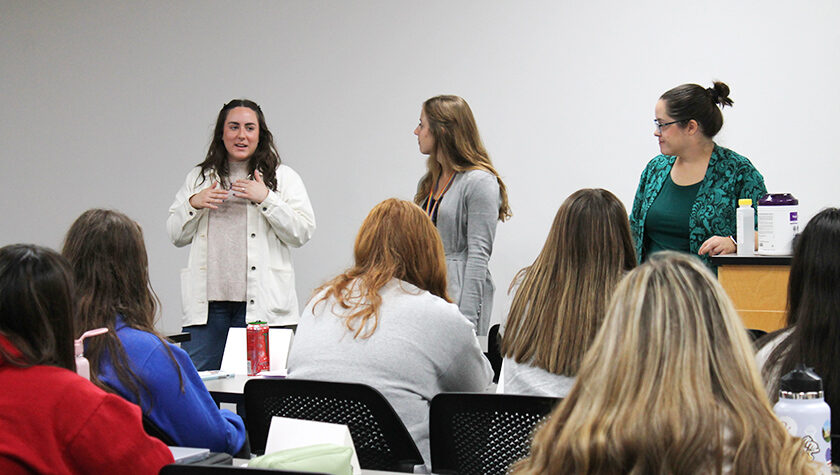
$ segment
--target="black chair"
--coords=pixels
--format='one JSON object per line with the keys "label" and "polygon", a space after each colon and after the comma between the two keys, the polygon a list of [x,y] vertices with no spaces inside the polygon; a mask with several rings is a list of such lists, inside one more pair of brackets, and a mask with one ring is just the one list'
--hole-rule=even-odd
{"label": "black chair", "polygon": [[148,435],[156,438],[160,440],[168,446],[177,446],[178,444],[167,434],[149,418],[143,413],[142,418],[143,428]]}
{"label": "black chair", "polygon": [[755,342],[760,338],[766,335],[767,333],[766,331],[759,329],[749,329],[747,330],[751,339],[751,341]]}
{"label": "black chair", "polygon": [[178,464],[177,462],[163,467],[158,474],[163,475],[192,475],[213,474],[258,475],[319,475],[315,472],[306,472],[279,470],[260,469],[227,465]]}
{"label": "black chair", "polygon": [[511,465],[529,454],[534,430],[538,424],[545,420],[560,399],[548,397],[478,393],[441,393],[432,399],[430,411],[430,437],[432,472],[436,474],[495,474],[506,473]]}
{"label": "black chair", "polygon": [[271,418],[275,416],[348,425],[361,469],[412,472],[415,466],[424,464],[423,459],[402,421],[382,394],[367,385],[359,384],[289,379],[251,379],[246,384],[244,390],[246,412],[248,416],[247,426],[252,452],[259,454],[264,452]]}
{"label": "black chair", "polygon": [[493,382],[497,384],[502,364],[501,347],[501,339],[499,332],[500,324],[496,324],[491,326],[488,333],[487,348],[485,355],[489,361],[494,372]]}

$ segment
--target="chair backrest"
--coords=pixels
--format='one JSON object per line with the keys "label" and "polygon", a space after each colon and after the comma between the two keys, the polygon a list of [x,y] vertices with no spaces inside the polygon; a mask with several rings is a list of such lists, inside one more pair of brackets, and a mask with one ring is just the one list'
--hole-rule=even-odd
{"label": "chair backrest", "polygon": [[534,430],[549,414],[560,399],[550,397],[481,393],[443,393],[433,397],[430,410],[430,437],[432,472],[438,474],[487,474],[506,473],[511,465],[529,454]]}
{"label": "chair backrest", "polygon": [[168,446],[176,446],[178,445],[173,438],[166,433],[150,419],[147,415],[143,414],[142,417],[143,428],[148,435],[156,438],[160,440]]}
{"label": "chair backrest", "polygon": [[247,426],[252,452],[259,454],[264,452],[271,418],[276,416],[347,425],[353,441],[361,469],[412,472],[415,465],[422,465],[424,461],[410,434],[387,400],[374,388],[361,384],[289,379],[252,379],[246,383],[244,391]]}
{"label": "chair backrest", "polygon": [[757,341],[760,338],[768,334],[767,333],[767,332],[763,330],[759,329],[747,329],[748,333],[750,337],[753,342]]}
{"label": "chair backrest", "polygon": [[489,328],[487,346],[487,352],[485,354],[489,361],[494,372],[493,382],[498,383],[502,363],[501,348],[501,339],[499,334],[500,324],[495,324]]}

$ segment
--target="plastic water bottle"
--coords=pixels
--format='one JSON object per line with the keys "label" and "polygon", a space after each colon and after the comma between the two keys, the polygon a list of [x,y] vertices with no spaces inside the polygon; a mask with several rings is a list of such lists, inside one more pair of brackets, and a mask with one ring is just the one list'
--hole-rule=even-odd
{"label": "plastic water bottle", "polygon": [[84,355],[84,347],[83,343],[85,338],[102,334],[108,332],[108,328],[99,328],[85,332],[79,339],[74,340],[75,360],[77,374],[89,380],[90,380],[90,363]]}
{"label": "plastic water bottle", "polygon": [[824,396],[821,378],[809,368],[800,363],[795,369],[781,378],[779,400],[774,407],[775,413],[791,434],[803,439],[803,448],[810,456],[814,460],[821,464],[831,465],[831,421],[830,408],[824,400]]}
{"label": "plastic water bottle", "polygon": [[755,237],[754,224],[755,215],[751,199],[738,199],[739,206],[736,211],[737,256],[754,256]]}

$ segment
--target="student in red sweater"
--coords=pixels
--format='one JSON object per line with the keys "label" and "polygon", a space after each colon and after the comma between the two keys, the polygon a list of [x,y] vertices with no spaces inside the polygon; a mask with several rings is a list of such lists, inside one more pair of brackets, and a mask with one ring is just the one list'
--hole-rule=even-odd
{"label": "student in red sweater", "polygon": [[146,435],[142,426],[140,409],[118,396],[106,393],[75,373],[72,312],[74,308],[72,275],[65,260],[55,252],[39,246],[18,244],[0,248],[0,389],[0,469],[0,473],[158,473],[161,467],[173,461],[172,454],[163,443]]}

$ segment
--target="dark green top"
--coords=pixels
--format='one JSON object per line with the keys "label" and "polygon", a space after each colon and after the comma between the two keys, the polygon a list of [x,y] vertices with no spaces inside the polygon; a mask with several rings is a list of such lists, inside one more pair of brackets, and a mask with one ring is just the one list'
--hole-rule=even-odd
{"label": "dark green top", "polygon": [[[689,252],[696,255],[703,242],[711,236],[734,236],[736,229],[735,211],[737,207],[737,200],[741,198],[752,198],[754,208],[758,201],[766,192],[763,178],[748,159],[728,149],[715,145],[705,176],[697,192],[689,213]],[[650,161],[641,176],[630,216],[631,229],[636,243],[637,257],[640,261],[645,258],[644,249],[648,211],[659,194],[676,159],[674,156],[659,155]],[[699,256],[706,264],[714,268],[707,255]]]}
{"label": "dark green top", "polygon": [[682,186],[675,184],[669,174],[666,178],[661,190],[649,209],[647,214],[644,257],[650,256],[654,252],[665,250],[675,250],[687,253],[690,252],[689,233],[689,217],[692,205],[695,199],[702,180],[692,185]]}

